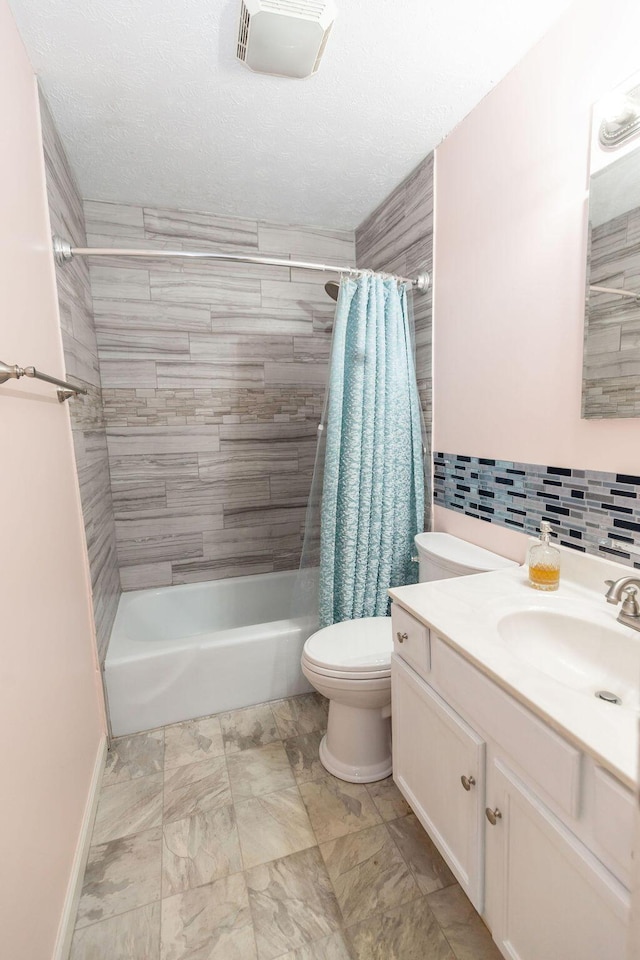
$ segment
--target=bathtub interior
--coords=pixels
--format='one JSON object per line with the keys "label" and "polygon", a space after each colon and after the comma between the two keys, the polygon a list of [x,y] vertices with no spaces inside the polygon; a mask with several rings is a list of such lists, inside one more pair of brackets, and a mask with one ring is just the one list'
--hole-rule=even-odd
{"label": "bathtub interior", "polygon": [[174,642],[212,633],[259,624],[290,619],[296,576],[296,571],[289,571],[148,590],[137,591],[122,595],[111,640],[122,637],[135,642]]}

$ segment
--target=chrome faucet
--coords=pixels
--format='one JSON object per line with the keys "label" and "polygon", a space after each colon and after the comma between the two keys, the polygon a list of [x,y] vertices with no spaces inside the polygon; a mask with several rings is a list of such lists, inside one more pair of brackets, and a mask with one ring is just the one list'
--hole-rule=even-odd
{"label": "chrome faucet", "polygon": [[609,588],[605,596],[608,602],[614,604],[618,604],[622,598],[622,608],[616,620],[640,632],[640,605],[637,599],[637,587],[640,587],[640,577],[628,576],[615,581],[608,580],[604,581]]}

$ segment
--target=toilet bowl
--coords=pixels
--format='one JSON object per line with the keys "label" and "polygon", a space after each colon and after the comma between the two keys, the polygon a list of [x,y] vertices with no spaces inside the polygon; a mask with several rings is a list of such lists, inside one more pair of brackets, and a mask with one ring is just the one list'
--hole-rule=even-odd
{"label": "toilet bowl", "polygon": [[372,782],[389,776],[391,772],[391,734],[390,725],[392,632],[391,617],[379,617],[345,621],[324,628],[312,635],[305,643],[301,663],[303,673],[316,690],[330,700],[327,732],[320,745],[320,758],[324,767],[338,778],[351,782]]}
{"label": "toilet bowl", "polygon": [[[391,617],[372,617],[340,622],[316,631],[305,643],[301,661],[302,672],[315,689],[330,700],[327,732],[320,745],[320,759],[324,767],[336,777],[349,782],[371,782],[385,778],[392,773],[391,739],[391,656],[393,649]],[[451,578],[513,566],[514,562],[445,533],[422,533],[415,538],[419,559],[421,581]]]}

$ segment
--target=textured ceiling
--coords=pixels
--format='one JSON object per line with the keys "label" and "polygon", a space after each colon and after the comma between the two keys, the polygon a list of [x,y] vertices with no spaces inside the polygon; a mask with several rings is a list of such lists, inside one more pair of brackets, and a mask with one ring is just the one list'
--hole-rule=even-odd
{"label": "textured ceiling", "polygon": [[346,229],[354,228],[517,62],[569,4],[569,0],[483,0],[337,0],[339,12],[318,75],[300,82],[254,74],[234,58],[240,0],[10,0],[18,25],[48,99],[85,198],[181,207],[223,214]]}

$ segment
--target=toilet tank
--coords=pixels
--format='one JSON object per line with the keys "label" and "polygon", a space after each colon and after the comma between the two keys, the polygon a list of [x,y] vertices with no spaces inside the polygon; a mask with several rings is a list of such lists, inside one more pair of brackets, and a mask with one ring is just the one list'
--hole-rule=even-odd
{"label": "toilet tank", "polygon": [[420,582],[424,582],[461,576],[518,566],[515,562],[478,546],[446,533],[432,532],[417,534],[415,540],[418,553]]}

